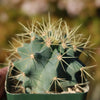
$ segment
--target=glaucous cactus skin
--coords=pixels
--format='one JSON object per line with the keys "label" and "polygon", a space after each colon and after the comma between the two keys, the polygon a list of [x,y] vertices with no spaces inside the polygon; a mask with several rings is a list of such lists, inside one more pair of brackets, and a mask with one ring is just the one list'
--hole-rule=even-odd
{"label": "glaucous cactus skin", "polygon": [[[8,78],[14,79],[18,81],[17,82],[14,87],[17,88],[23,92],[21,93],[30,93],[28,94],[37,93],[43,93],[54,92],[56,93],[69,90],[68,89],[68,87],[73,87],[77,84],[87,82],[87,79],[84,72],[83,71],[85,67],[85,66],[79,59],[79,57],[82,52],[85,54],[84,49],[85,47],[86,49],[88,42],[89,44],[88,40],[82,37],[82,34],[76,34],[76,30],[77,31],[79,27],[73,28],[75,29],[70,30],[66,22],[61,19],[55,22],[51,23],[50,16],[48,22],[45,22],[43,19],[43,23],[35,22],[38,24],[32,24],[32,28],[30,29],[29,29],[23,25],[21,25],[25,28],[26,32],[27,33],[20,35],[24,38],[28,37],[28,38],[30,41],[30,43],[26,43],[24,42],[21,47],[15,48],[13,53],[15,56],[15,53],[19,54],[20,58],[19,58],[13,62],[10,68],[10,72]],[[13,72],[14,71],[18,74],[13,74]]]}

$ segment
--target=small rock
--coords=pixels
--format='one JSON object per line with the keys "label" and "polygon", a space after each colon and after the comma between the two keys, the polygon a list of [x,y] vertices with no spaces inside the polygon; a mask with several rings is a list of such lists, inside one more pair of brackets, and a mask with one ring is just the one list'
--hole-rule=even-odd
{"label": "small rock", "polygon": [[74,91],[70,88],[68,88],[68,92],[71,93],[77,93]]}
{"label": "small rock", "polygon": [[76,88],[75,91],[79,93],[83,92],[78,88]]}

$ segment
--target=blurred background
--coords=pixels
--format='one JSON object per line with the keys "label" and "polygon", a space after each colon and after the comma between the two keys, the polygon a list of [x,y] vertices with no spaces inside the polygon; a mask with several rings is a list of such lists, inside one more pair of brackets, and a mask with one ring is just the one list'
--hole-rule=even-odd
{"label": "blurred background", "polygon": [[81,57],[82,61],[88,65],[98,64],[97,65],[97,67],[93,69],[93,73],[95,70],[94,78],[95,76],[95,80],[96,81],[92,82],[88,96],[92,100],[100,100],[100,95],[97,93],[100,93],[100,52],[100,0],[0,0],[0,64],[1,62],[0,67],[1,68],[5,66],[1,63],[4,63],[9,53],[4,50],[4,48],[9,48],[9,41],[13,41],[11,38],[15,36],[15,34],[17,34],[21,32],[23,32],[22,27],[17,23],[20,22],[26,25],[26,24],[31,22],[33,17],[36,17],[38,21],[41,17],[42,16],[47,16],[49,11],[51,16],[54,19],[62,18],[67,21],[68,25],[71,27],[77,26],[81,24],[83,25],[81,27],[79,31],[87,36],[91,35],[92,38],[91,39],[92,43],[95,43],[95,49],[96,55],[92,55],[96,58],[96,62],[95,62],[87,57]]}

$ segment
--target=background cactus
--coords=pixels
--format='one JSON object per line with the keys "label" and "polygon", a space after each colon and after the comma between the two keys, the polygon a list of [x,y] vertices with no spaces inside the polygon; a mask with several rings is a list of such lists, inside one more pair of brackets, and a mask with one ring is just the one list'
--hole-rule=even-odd
{"label": "background cactus", "polygon": [[[76,34],[77,31],[80,26],[77,27],[71,30],[70,29],[67,25],[67,23],[61,19],[57,21],[53,22],[51,21],[49,16],[47,23],[43,18],[43,20],[42,24],[38,22],[34,22],[28,30],[28,28],[21,24],[24,28],[26,32],[23,34],[18,34],[20,38],[21,36],[23,41],[19,41],[15,39],[21,46],[17,48],[11,43],[12,47],[13,48],[9,51],[13,51],[13,52],[9,58],[13,57],[14,56],[15,60],[11,63],[8,75],[7,88],[9,92],[20,93],[48,93],[52,92],[59,93],[57,92],[69,91],[69,87],[74,87],[87,84],[87,80],[86,73],[90,78],[94,78],[85,70],[94,66],[85,67],[85,63],[84,65],[79,59],[80,54],[82,53],[86,55],[89,55],[94,59],[92,55],[89,54],[89,52],[94,53],[90,50],[89,50],[88,54],[86,49],[87,49],[91,47],[93,45],[88,45],[90,42],[90,36],[88,39],[84,38],[82,34]],[[27,40],[31,41],[27,44],[26,42]]]}
{"label": "background cactus", "polygon": [[4,95],[5,97],[4,92],[5,92],[4,89],[4,84],[6,75],[8,68],[9,67],[5,67],[1,69],[0,70],[0,98],[1,100]]}

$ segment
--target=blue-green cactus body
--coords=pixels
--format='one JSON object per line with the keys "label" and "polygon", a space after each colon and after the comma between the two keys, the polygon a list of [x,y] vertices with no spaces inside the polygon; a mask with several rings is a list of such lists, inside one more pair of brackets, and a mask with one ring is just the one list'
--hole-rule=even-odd
{"label": "blue-green cactus body", "polygon": [[[60,50],[59,52],[58,47],[54,47],[51,51],[51,48],[46,47],[40,40],[36,38],[35,40],[28,44],[24,44],[23,47],[18,48],[18,54],[22,57],[19,60],[14,62],[14,66],[20,71],[22,75],[19,75],[19,77],[16,77],[18,81],[21,81],[26,93],[44,93],[50,91],[52,86],[55,82],[56,87],[54,85],[54,88],[61,87],[60,88],[60,90],[67,90],[68,85],[69,86],[73,86],[78,83],[76,78],[75,75],[78,71],[79,72],[81,67],[83,67],[78,61],[76,57],[75,59],[74,52],[73,53],[72,49],[65,49],[67,50],[62,49],[62,53],[67,52],[68,50],[68,54],[65,54],[65,57],[73,57],[71,58],[65,58],[64,61],[66,62],[60,62],[61,61],[57,59],[57,55],[58,57],[60,54]],[[64,80],[59,80],[60,78]],[[65,75],[60,75],[60,74],[64,74]],[[64,65],[62,66],[61,63]],[[56,89],[53,90],[53,91],[56,90]],[[60,68],[60,73],[59,71]],[[66,64],[67,63],[69,64]],[[64,66],[64,69],[63,67]]]}
{"label": "blue-green cactus body", "polygon": [[[18,48],[17,51],[20,57],[21,58],[16,61],[14,61],[14,68],[15,68],[20,72],[13,78],[17,79],[18,82],[20,82],[20,87],[23,88],[24,93],[41,93],[56,92],[67,91],[68,87],[72,87],[77,84],[81,82],[81,74],[80,69],[85,66],[79,59],[79,55],[81,54],[82,48],[78,48],[78,52],[75,47],[75,49],[74,50],[72,43],[69,41],[68,43],[62,44],[61,38],[62,40],[62,38],[66,40],[67,42],[67,35],[61,35],[62,37],[59,36],[55,34],[50,31],[46,36],[41,34],[31,33],[30,38],[31,38],[31,42],[29,43],[24,43],[23,46]],[[19,85],[18,83],[17,85]]]}

